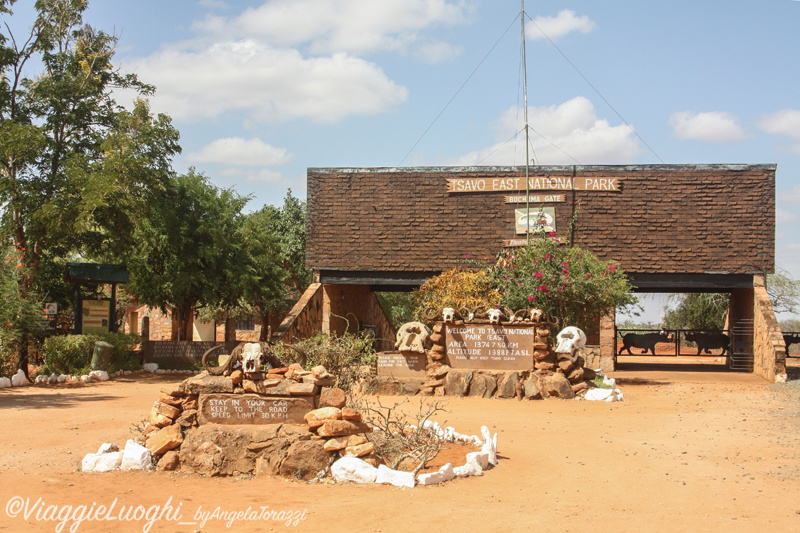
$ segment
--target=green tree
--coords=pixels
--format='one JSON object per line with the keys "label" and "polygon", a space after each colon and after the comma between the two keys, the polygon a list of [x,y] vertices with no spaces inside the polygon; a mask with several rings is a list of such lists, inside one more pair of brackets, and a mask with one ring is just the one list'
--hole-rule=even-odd
{"label": "green tree", "polygon": [[[87,2],[80,0],[39,0],[34,4],[38,15],[29,33],[19,38],[11,33],[8,23],[0,36],[0,200],[3,206],[1,229],[22,255],[32,283],[18,286],[21,300],[31,300],[37,286],[44,285],[40,268],[44,257],[56,257],[76,253],[88,257],[108,258],[126,253],[137,213],[169,178],[171,157],[179,151],[178,134],[166,116],[152,117],[144,100],[137,100],[131,112],[118,107],[111,94],[114,89],[130,89],[141,95],[151,94],[153,88],[140,82],[135,75],[124,75],[111,64],[117,39],[82,22]],[[27,342],[21,342],[18,366],[27,372]],[[0,12],[10,17],[14,0],[0,0]],[[25,74],[36,66],[40,69],[33,77]]]}
{"label": "green tree", "polygon": [[675,295],[672,299],[678,299],[675,308],[666,308],[662,322],[662,327],[670,330],[679,329],[702,330],[719,330],[723,328],[728,311],[730,296],[724,293],[684,293]]}
{"label": "green tree", "polygon": [[128,262],[131,279],[130,290],[143,304],[163,308],[172,307],[177,314],[179,325],[179,340],[191,340],[190,319],[197,308],[207,306],[235,309],[243,295],[243,276],[256,276],[255,266],[248,258],[241,230],[241,211],[249,200],[230,189],[220,189],[210,184],[207,177],[192,170],[176,177],[168,183],[167,190],[152,201],[147,215],[139,223],[134,233],[135,248]]}
{"label": "green tree", "polygon": [[278,257],[280,265],[287,274],[290,286],[301,295],[311,283],[311,273],[305,266],[306,228],[306,203],[294,197],[290,188],[281,207],[265,206],[260,212],[259,218],[266,222],[269,232],[278,237],[279,253]]}
{"label": "green tree", "polygon": [[17,355],[20,351],[23,344],[27,344],[28,339],[36,337],[42,330],[43,309],[41,299],[34,297],[34,292],[28,292],[28,298],[23,298],[18,288],[22,285],[28,285],[30,281],[30,271],[22,261],[22,255],[12,246],[6,246],[4,252],[0,258],[0,294],[3,304],[0,308],[0,376],[13,374],[17,367]]}

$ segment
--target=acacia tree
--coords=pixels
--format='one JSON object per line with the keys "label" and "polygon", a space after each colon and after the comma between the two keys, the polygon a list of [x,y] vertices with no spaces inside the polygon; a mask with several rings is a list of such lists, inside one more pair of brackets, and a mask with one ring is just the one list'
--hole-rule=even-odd
{"label": "acacia tree", "polygon": [[197,308],[211,306],[224,309],[236,307],[250,278],[258,275],[248,257],[241,230],[242,210],[249,198],[240,196],[231,189],[221,189],[211,185],[207,177],[191,169],[188,173],[177,176],[169,182],[166,191],[152,201],[147,214],[139,223],[134,233],[135,246],[127,264],[131,275],[130,291],[144,304],[165,310],[170,307],[174,308],[179,324],[177,340],[191,340],[190,319]]}
{"label": "acacia tree", "polygon": [[[179,151],[178,134],[166,116],[152,117],[144,100],[137,100],[131,112],[119,107],[111,95],[114,89],[128,88],[141,95],[151,94],[153,88],[140,82],[135,75],[125,75],[111,65],[117,39],[82,22],[87,3],[83,0],[37,0],[37,17],[29,33],[18,38],[7,28],[0,36],[0,196],[3,234],[15,247],[30,274],[18,285],[20,299],[29,300],[43,281],[39,270],[43,258],[77,254],[102,258],[120,257],[131,243],[133,221],[154,192],[163,188],[171,173],[171,157]],[[17,366],[27,372],[27,341],[21,341]],[[0,0],[0,13],[11,15],[15,0]],[[40,65],[40,71],[30,78],[26,73],[34,65]]]}

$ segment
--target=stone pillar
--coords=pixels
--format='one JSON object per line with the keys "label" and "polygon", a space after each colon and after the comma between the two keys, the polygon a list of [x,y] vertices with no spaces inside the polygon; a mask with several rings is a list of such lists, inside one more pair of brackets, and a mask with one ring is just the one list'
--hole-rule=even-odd
{"label": "stone pillar", "polygon": [[613,308],[609,313],[600,319],[600,329],[599,333],[600,339],[600,355],[605,364],[604,368],[609,368],[614,371],[614,367],[616,348],[615,310]]}

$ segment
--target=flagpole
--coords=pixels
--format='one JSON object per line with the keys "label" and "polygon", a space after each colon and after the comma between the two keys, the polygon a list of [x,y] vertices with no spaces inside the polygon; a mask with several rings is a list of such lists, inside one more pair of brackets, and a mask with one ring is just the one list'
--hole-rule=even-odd
{"label": "flagpole", "polygon": [[525,168],[526,190],[526,222],[527,226],[526,239],[526,244],[530,245],[530,193],[529,170],[529,137],[528,114],[527,91],[526,45],[525,38],[525,13],[524,0],[521,0],[521,16],[522,38],[523,74],[524,100],[524,117],[525,139]]}

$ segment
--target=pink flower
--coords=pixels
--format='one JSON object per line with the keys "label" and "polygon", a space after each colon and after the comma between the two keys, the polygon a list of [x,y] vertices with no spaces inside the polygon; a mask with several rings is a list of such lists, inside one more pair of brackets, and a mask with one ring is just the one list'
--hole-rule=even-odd
{"label": "pink flower", "polygon": [[568,269],[565,268],[561,270],[562,274],[568,275],[569,272]]}
{"label": "pink flower", "polygon": [[549,232],[548,235],[550,237],[555,237],[557,236],[556,232],[552,231],[553,232]]}
{"label": "pink flower", "polygon": [[545,255],[544,260],[548,260],[553,256],[549,253]]}
{"label": "pink flower", "polygon": [[589,278],[591,277],[591,273],[586,273],[586,277]]}
{"label": "pink flower", "polygon": [[545,291],[547,287],[545,286],[547,285],[543,284],[538,287],[539,292],[540,291]]}
{"label": "pink flower", "polygon": [[528,296],[528,301],[532,301],[535,300],[535,297],[531,295]]}
{"label": "pink flower", "polygon": [[544,275],[540,272],[536,272],[534,275],[535,278],[542,278],[543,276]]}
{"label": "pink flower", "polygon": [[562,262],[562,266],[566,267],[568,266],[568,262],[564,261],[566,262]]}

